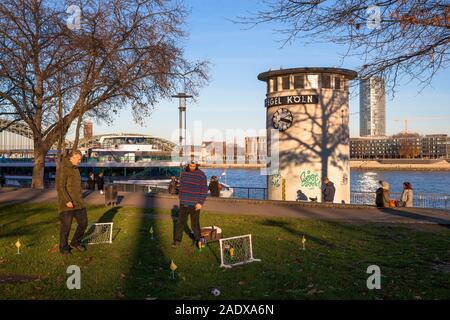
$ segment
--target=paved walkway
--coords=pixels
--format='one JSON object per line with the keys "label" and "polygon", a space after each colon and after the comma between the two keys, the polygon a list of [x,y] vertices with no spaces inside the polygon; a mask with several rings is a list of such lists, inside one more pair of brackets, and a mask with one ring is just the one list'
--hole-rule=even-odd
{"label": "paved walkway", "polygon": [[[372,206],[304,203],[280,201],[268,201],[241,199],[218,199],[208,198],[204,207],[205,211],[217,213],[247,215],[253,215],[271,217],[286,217],[355,222],[394,223],[416,223],[450,225],[450,210],[446,210],[415,208],[379,209]],[[145,208],[178,209],[178,197],[163,194],[155,196],[147,196],[142,193],[135,193],[119,192],[119,206]],[[0,190],[0,204],[13,203],[21,204],[28,203],[37,203],[56,202],[56,193],[55,189],[43,190],[5,188]],[[86,192],[85,201],[89,204],[104,205],[104,197],[97,192],[90,193]]]}

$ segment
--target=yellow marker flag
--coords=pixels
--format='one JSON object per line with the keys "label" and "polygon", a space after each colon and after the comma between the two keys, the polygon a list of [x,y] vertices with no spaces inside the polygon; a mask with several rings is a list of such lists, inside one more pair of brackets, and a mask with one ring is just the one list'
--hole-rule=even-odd
{"label": "yellow marker flag", "polygon": [[18,239],[16,243],[15,242],[15,246],[19,249],[21,247],[21,243],[19,239]]}
{"label": "yellow marker flag", "polygon": [[175,271],[177,268],[176,264],[172,261],[174,260],[172,260],[170,266],[171,271]]}
{"label": "yellow marker flag", "polygon": [[306,239],[304,235],[302,237],[302,241],[301,239],[302,244],[305,244],[306,243]]}

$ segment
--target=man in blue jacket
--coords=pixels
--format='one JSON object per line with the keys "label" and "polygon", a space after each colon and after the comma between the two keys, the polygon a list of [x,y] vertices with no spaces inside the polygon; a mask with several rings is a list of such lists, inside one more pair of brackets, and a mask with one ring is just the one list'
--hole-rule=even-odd
{"label": "man in blue jacket", "polygon": [[180,204],[180,208],[174,236],[174,241],[172,247],[177,248],[180,246],[182,238],[182,234],[189,215],[191,220],[191,227],[194,233],[195,244],[198,245],[201,235],[199,218],[200,214],[200,210],[206,198],[208,192],[206,175],[198,168],[198,164],[194,161],[191,161],[186,168],[186,171],[181,172],[180,177],[179,194]]}

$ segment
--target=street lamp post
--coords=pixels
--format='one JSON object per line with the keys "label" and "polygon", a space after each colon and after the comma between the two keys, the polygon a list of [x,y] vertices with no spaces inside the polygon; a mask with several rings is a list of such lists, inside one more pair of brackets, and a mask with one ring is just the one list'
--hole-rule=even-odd
{"label": "street lamp post", "polygon": [[[176,95],[172,95],[172,98],[178,98],[179,100],[179,135],[180,159],[182,159],[183,155],[183,145],[185,149],[186,147],[186,99],[189,98],[193,98],[193,96],[191,95],[187,95],[186,93],[182,92],[183,93],[179,93]],[[184,138],[183,137],[184,134]],[[184,143],[183,142],[184,139]]]}

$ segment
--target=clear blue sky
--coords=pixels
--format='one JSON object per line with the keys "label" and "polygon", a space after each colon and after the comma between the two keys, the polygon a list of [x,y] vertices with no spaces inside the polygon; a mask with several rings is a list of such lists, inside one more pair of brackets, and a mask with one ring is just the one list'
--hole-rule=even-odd
{"label": "clear blue sky", "polygon": [[[243,25],[233,23],[226,19],[233,19],[257,8],[258,2],[254,0],[227,1],[223,0],[191,0],[186,2],[192,11],[186,26],[190,35],[185,44],[186,55],[192,59],[208,59],[211,63],[211,80],[208,86],[202,89],[197,102],[188,104],[188,129],[193,127],[193,120],[201,121],[204,129],[215,128],[223,132],[228,129],[243,129],[252,128],[256,130],[265,129],[265,111],[264,107],[265,85],[256,78],[259,73],[271,69],[298,67],[340,67],[352,69],[359,65],[359,61],[348,58],[342,64],[340,54],[345,50],[332,44],[307,44],[300,39],[294,44],[280,48],[281,35],[273,31],[274,25],[262,25],[246,31]],[[399,87],[394,99],[387,97],[387,134],[396,133],[403,129],[403,122],[395,122],[394,119],[415,118],[424,116],[438,118],[426,120],[414,120],[409,122],[408,129],[422,134],[431,133],[450,133],[450,72],[441,71],[434,79],[432,85],[419,93],[419,84],[415,82]],[[178,101],[160,101],[144,128],[135,124],[128,110],[123,110],[112,126],[94,124],[94,134],[117,132],[143,133],[171,139],[173,135],[173,129],[178,128]],[[359,114],[350,116],[350,136],[359,136]],[[350,102],[350,112],[359,112],[359,99],[356,95]]]}

